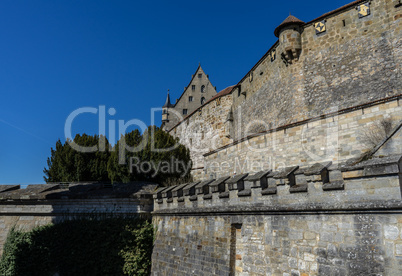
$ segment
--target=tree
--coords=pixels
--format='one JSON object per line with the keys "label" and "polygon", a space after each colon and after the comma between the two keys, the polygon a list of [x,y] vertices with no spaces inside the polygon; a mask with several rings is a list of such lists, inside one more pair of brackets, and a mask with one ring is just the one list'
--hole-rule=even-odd
{"label": "tree", "polygon": [[107,171],[107,165],[110,154],[109,149],[109,143],[105,137],[96,135],[92,136],[84,134],[82,135],[77,134],[73,140],[77,145],[87,147],[98,146],[100,141],[105,141],[105,147],[103,151],[85,152],[78,151],[71,147],[70,141],[67,141],[63,144],[59,139],[56,143],[55,149],[51,148],[51,157],[47,159],[48,168],[44,167],[44,179],[47,183],[52,182],[68,182],[91,181],[109,181]]}
{"label": "tree", "polygon": [[[187,178],[190,176],[191,162],[189,151],[185,146],[180,144],[177,138],[176,139],[168,133],[155,126],[151,126],[141,135],[137,129],[122,136],[119,141],[113,149],[108,164],[108,173],[109,177],[112,182],[123,182],[125,183],[133,181],[149,181],[161,183],[169,179]],[[135,151],[125,150],[126,146],[132,149],[136,147]]]}
{"label": "tree", "polygon": [[161,183],[179,183],[184,177],[186,181],[190,178],[191,162],[189,151],[185,146],[179,144],[178,139],[172,136],[158,127],[151,126],[142,134],[137,130],[132,131],[121,136],[117,144],[111,150],[109,144],[106,138],[102,136],[76,135],[73,141],[79,146],[90,147],[99,145],[99,142],[104,141],[105,146],[104,150],[99,150],[92,152],[84,152],[75,150],[71,145],[71,141],[67,141],[63,144],[60,140],[57,141],[55,149],[51,148],[51,155],[47,161],[48,168],[44,169],[44,178],[47,183],[52,182],[73,182],[88,181],[121,182],[126,183],[136,181],[147,181]]}

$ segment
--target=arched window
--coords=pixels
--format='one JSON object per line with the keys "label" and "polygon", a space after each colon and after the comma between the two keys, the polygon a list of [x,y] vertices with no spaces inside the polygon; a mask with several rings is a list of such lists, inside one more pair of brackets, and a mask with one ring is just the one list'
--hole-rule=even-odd
{"label": "arched window", "polygon": [[205,85],[202,85],[201,88],[201,93],[204,93],[205,91]]}
{"label": "arched window", "polygon": [[205,102],[205,98],[203,96],[201,99],[201,104],[202,106]]}

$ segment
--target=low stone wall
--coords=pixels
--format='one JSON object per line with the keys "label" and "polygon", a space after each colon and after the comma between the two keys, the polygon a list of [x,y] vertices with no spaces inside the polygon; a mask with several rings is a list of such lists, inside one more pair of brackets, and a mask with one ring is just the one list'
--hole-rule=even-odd
{"label": "low stone wall", "polygon": [[279,275],[283,276],[330,275],[400,275],[402,271],[402,203],[401,199],[402,159],[400,155],[381,158],[375,158],[355,164],[347,163],[335,166],[330,163],[316,164],[310,167],[289,167],[281,171],[273,172],[269,170],[250,175],[246,174],[158,189],[154,195],[155,205],[153,220],[158,229],[153,254],[152,275]]}
{"label": "low stone wall", "polygon": [[150,213],[153,209],[151,191],[155,189],[156,185],[140,183],[130,184],[126,184],[106,185],[98,183],[89,183],[85,184],[62,184],[30,185],[25,189],[20,189],[19,185],[0,185],[0,253],[2,252],[5,241],[10,230],[14,227],[19,230],[28,231],[36,227],[59,222],[69,219],[80,217],[94,217],[99,215],[128,216],[143,213]]}

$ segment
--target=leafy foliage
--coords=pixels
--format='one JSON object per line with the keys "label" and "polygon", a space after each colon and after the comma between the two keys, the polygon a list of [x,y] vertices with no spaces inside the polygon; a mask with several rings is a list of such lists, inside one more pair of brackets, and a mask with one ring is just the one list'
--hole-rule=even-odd
{"label": "leafy foliage", "polygon": [[14,227],[13,227],[8,234],[7,239],[4,245],[3,252],[0,263],[0,275],[7,276],[20,275],[17,264],[23,261],[23,258],[25,254],[24,250],[29,244],[30,240],[29,233],[27,233],[16,231]]}
{"label": "leafy foliage", "polygon": [[26,276],[45,275],[84,275],[149,275],[151,266],[151,259],[154,229],[151,223],[147,219],[110,218],[99,220],[92,220],[84,219],[68,221],[57,224],[40,227],[28,232],[21,232],[13,229],[8,236],[0,263],[0,275],[9,276],[22,275]]}

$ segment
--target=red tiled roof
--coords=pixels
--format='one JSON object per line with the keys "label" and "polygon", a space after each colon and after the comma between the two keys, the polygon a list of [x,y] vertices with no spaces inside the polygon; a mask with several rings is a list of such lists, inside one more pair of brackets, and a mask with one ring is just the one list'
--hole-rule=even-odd
{"label": "red tiled roof", "polygon": [[235,86],[235,85],[231,86],[230,86],[222,90],[209,100],[205,103],[203,104],[205,105],[214,100],[220,97],[230,94]]}
{"label": "red tiled roof", "polygon": [[279,37],[279,33],[280,29],[288,25],[294,24],[303,25],[306,23],[292,15],[289,15],[275,30],[274,32],[275,36]]}

